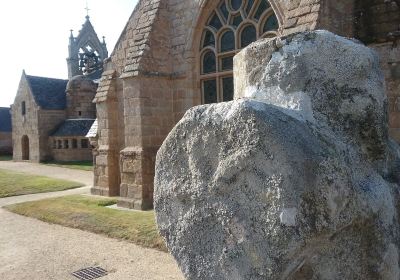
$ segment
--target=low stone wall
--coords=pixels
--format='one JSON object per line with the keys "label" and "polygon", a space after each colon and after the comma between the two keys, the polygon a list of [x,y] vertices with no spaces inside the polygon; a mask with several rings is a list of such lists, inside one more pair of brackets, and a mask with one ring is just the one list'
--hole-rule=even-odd
{"label": "low stone wall", "polygon": [[61,149],[54,149],[52,150],[53,154],[53,157],[55,161],[61,161],[65,162],[72,161],[91,161],[92,159],[92,153],[90,149],[67,149],[69,150]]}
{"label": "low stone wall", "polygon": [[[93,157],[92,150],[90,146],[88,138],[74,138],[68,139],[70,138],[51,137],[50,141],[53,160],[66,162],[71,161],[92,161]],[[83,146],[83,142],[87,142],[84,144]]]}

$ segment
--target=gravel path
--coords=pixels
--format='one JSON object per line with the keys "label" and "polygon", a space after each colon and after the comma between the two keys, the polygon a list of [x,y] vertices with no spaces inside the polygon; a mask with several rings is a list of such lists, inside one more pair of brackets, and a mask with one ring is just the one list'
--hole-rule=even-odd
{"label": "gravel path", "polygon": [[[0,208],[0,279],[9,280],[22,280],[78,279],[70,275],[73,272],[91,266],[100,266],[110,272],[109,275],[98,279],[105,280],[109,279],[118,280],[180,280],[184,279],[173,258],[168,254],[150,249],[146,249],[127,242],[109,238],[83,231],[45,223],[34,219],[17,215]],[[90,185],[92,181],[92,176],[91,172],[60,168],[27,163],[0,162],[0,168],[63,179],[70,179]],[[72,194],[88,194],[90,186],[59,192],[20,196],[0,199],[0,207],[6,205],[25,201],[29,201]]]}
{"label": "gravel path", "polygon": [[91,266],[100,266],[109,271],[109,275],[99,279],[113,279],[118,280],[131,279],[144,280],[183,279],[175,262],[171,256],[165,253],[140,247],[133,244],[74,229],[67,228],[56,225],[51,225],[34,219],[12,214],[0,208],[0,279],[9,280],[25,279],[36,280],[59,279],[78,279],[71,276],[72,272]]}

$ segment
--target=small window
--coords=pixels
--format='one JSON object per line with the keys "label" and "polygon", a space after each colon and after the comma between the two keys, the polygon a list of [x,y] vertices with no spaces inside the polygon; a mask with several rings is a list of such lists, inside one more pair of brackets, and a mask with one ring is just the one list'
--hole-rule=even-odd
{"label": "small window", "polygon": [[267,19],[263,27],[263,33],[271,31],[275,31],[279,28],[279,24],[276,16],[273,14]]}
{"label": "small window", "polygon": [[58,149],[62,149],[62,142],[63,141],[59,140],[57,142],[57,147]]}
{"label": "small window", "polygon": [[256,0],[249,0],[247,1],[246,14],[249,15],[250,13],[252,8],[255,1]]}
{"label": "small window", "polygon": [[69,140],[64,140],[64,149],[69,149]]}
{"label": "small window", "polygon": [[229,30],[222,34],[221,41],[220,51],[223,52],[235,50],[235,37],[234,32]]}
{"label": "small window", "polygon": [[207,30],[206,29],[204,36],[203,47],[205,47],[210,46],[215,47],[215,39],[214,35],[211,31]]}
{"label": "small window", "polygon": [[215,79],[211,80],[209,80],[203,81],[204,102],[204,104],[208,104],[215,103],[218,101],[217,94],[217,84]]}
{"label": "small window", "polygon": [[209,23],[210,26],[214,28],[218,31],[222,26],[222,24],[217,14],[215,12],[211,19]]}
{"label": "small window", "polygon": [[213,51],[208,51],[204,54],[203,59],[203,74],[212,73],[216,72],[216,60],[215,55]]}
{"label": "small window", "polygon": [[235,11],[239,10],[242,4],[242,0],[231,0],[231,6],[234,11]]}
{"label": "small window", "polygon": [[226,56],[221,58],[220,63],[220,71],[226,71],[233,70],[233,55],[229,56]]}
{"label": "small window", "polygon": [[24,100],[21,104],[21,113],[23,116],[26,115],[26,104]]}
{"label": "small window", "polygon": [[239,14],[233,17],[232,18],[232,25],[236,27],[238,27],[241,23],[243,20],[243,19],[240,13]]}
{"label": "small window", "polygon": [[255,13],[254,18],[257,20],[259,20],[263,13],[269,8],[270,8],[270,6],[268,2],[266,1],[268,0],[261,0],[259,5]]}
{"label": "small window", "polygon": [[55,140],[53,140],[53,149],[56,149],[57,147],[57,141]]}
{"label": "small window", "polygon": [[78,115],[81,116],[82,114],[82,112],[80,111],[78,111]]}
{"label": "small window", "polygon": [[87,139],[81,139],[81,148],[85,149],[89,147],[89,144]]}
{"label": "small window", "polygon": [[78,143],[77,139],[72,139],[72,147],[73,149],[77,149],[78,147]]}
{"label": "small window", "polygon": [[243,48],[247,46],[251,43],[255,41],[256,41],[257,36],[256,32],[256,28],[252,25],[248,25],[242,30],[241,35],[241,48]]}
{"label": "small window", "polygon": [[224,102],[233,100],[234,92],[234,86],[233,77],[231,76],[229,77],[222,78],[223,96],[223,100]]}
{"label": "small window", "polygon": [[224,0],[220,7],[221,14],[223,15],[226,21],[228,20],[229,12],[227,9],[225,1]]}

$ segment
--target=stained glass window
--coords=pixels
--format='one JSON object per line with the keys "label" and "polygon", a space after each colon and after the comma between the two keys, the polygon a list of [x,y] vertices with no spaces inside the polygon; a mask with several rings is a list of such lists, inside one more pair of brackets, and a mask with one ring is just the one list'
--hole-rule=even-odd
{"label": "stained glass window", "polygon": [[235,50],[235,37],[234,32],[229,30],[224,33],[223,34],[221,37],[221,44],[220,51],[223,52],[234,50]]}
{"label": "stained glass window", "polygon": [[263,28],[263,33],[270,32],[268,31],[273,31],[277,30],[279,26],[278,21],[275,15],[274,14],[270,16],[266,21]]}
{"label": "stained glass window", "polygon": [[243,48],[247,46],[251,43],[255,41],[256,41],[257,36],[256,32],[256,28],[252,25],[249,25],[244,28],[243,29],[241,33],[241,47]]}
{"label": "stained glass window", "polygon": [[269,8],[270,8],[270,6],[268,2],[266,1],[268,0],[260,0],[260,3],[255,13],[254,18],[257,20],[259,20],[263,13]]}
{"label": "stained glass window", "polygon": [[205,32],[203,44],[203,48],[209,46],[215,46],[215,39],[214,35],[211,31],[207,30]]}
{"label": "stained glass window", "polygon": [[254,4],[254,1],[256,0],[248,0],[247,3],[246,10],[246,14],[249,15]]}
{"label": "stained glass window", "polygon": [[233,100],[234,92],[234,87],[233,76],[229,77],[222,78],[223,96],[223,101],[229,101]]}
{"label": "stained glass window", "polygon": [[203,59],[203,74],[205,74],[212,73],[216,71],[216,60],[215,55],[212,51],[208,51],[204,54]]}
{"label": "stained glass window", "polygon": [[204,103],[211,103],[232,100],[234,91],[233,76],[233,57],[242,48],[262,37],[271,37],[276,36],[279,25],[278,20],[274,13],[268,0],[219,0],[218,6],[211,14],[208,23],[207,28],[204,28],[200,45],[201,72],[200,77],[202,93],[202,99]]}
{"label": "stained glass window", "polygon": [[233,56],[228,56],[226,57],[222,57],[221,60],[220,66],[221,64],[220,71],[234,70],[233,69]]}
{"label": "stained glass window", "polygon": [[218,101],[217,94],[217,84],[215,79],[211,80],[209,80],[203,81],[204,102],[206,104],[215,103]]}
{"label": "stained glass window", "polygon": [[231,5],[234,11],[236,11],[240,9],[242,2],[242,0],[231,0]]}
{"label": "stained glass window", "polygon": [[225,1],[223,1],[222,5],[220,7],[221,14],[224,16],[225,20],[228,20],[229,12],[227,9]]}
{"label": "stained glass window", "polygon": [[213,27],[218,31],[222,26],[222,24],[217,14],[215,12],[214,14],[210,21],[209,25]]}
{"label": "stained glass window", "polygon": [[240,16],[240,12],[239,14],[233,17],[232,20],[232,25],[236,27],[238,27],[243,20],[241,14]]}

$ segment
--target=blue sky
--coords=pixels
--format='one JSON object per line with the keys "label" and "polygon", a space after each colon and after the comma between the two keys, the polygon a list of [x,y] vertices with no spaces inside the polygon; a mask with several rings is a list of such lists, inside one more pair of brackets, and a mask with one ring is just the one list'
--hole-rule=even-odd
{"label": "blue sky", "polygon": [[[23,69],[30,75],[67,79],[67,70],[66,59],[68,55],[68,46],[69,30],[73,28],[75,37],[85,20],[86,12],[86,0],[14,0],[4,2],[0,11],[0,22],[1,30],[0,49],[1,57],[0,78],[1,89],[0,96],[0,107],[7,107],[12,104],[17,90],[21,74]],[[88,0],[90,19],[99,37],[105,36],[108,49],[110,54],[138,0]]]}

